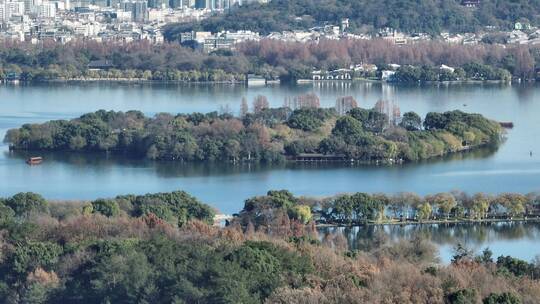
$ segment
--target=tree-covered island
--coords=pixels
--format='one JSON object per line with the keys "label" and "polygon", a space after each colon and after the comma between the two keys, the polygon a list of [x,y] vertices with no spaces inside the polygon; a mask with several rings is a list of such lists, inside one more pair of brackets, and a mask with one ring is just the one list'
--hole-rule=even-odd
{"label": "tree-covered island", "polygon": [[263,96],[256,97],[250,113],[247,101],[243,99],[239,118],[231,115],[229,110],[204,114],[199,113],[174,115],[161,113],[149,118],[139,111],[118,112],[101,110],[70,120],[55,120],[40,124],[25,124],[21,128],[9,130],[4,139],[14,150],[108,152],[119,153],[132,157],[189,162],[195,161],[264,162],[272,163],[287,160],[308,160],[315,161],[328,160],[390,163],[416,161],[472,149],[487,145],[498,145],[502,136],[502,130],[499,124],[478,114],[470,114],[458,110],[441,113],[428,113],[424,119],[414,112],[400,113],[398,107],[382,100],[372,109],[359,108],[353,97],[338,98],[335,108],[319,108],[319,98],[311,93],[286,102],[286,106],[279,108],[269,108],[267,99]]}

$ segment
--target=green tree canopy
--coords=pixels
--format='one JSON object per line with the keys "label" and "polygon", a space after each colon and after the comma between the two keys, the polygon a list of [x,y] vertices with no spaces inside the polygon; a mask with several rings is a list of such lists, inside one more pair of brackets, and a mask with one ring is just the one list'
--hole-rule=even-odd
{"label": "green tree canopy", "polygon": [[14,211],[17,216],[25,216],[29,215],[33,213],[43,212],[47,211],[48,205],[47,201],[40,195],[35,193],[29,192],[24,193],[19,193],[10,198],[5,201],[5,205],[9,207]]}
{"label": "green tree canopy", "polygon": [[91,203],[93,212],[102,214],[108,217],[113,217],[118,215],[120,211],[119,205],[118,204],[115,200],[105,199],[99,199],[97,200],[96,200]]}

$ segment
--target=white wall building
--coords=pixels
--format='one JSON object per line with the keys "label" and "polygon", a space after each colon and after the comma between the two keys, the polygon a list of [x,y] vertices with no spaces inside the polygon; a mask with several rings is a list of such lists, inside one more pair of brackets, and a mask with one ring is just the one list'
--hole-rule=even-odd
{"label": "white wall building", "polygon": [[6,3],[7,17],[7,19],[14,15],[23,15],[25,12],[25,6],[24,2],[20,1],[11,1]]}
{"label": "white wall building", "polygon": [[54,18],[56,15],[56,8],[54,3],[47,2],[43,2],[42,4],[34,6],[35,10],[34,12],[38,18]]}
{"label": "white wall building", "polygon": [[164,21],[163,10],[161,9],[149,9],[148,12],[148,21],[153,22],[162,22]]}
{"label": "white wall building", "polygon": [[227,39],[231,39],[235,41],[235,43],[251,40],[256,41],[260,40],[260,36],[258,32],[253,32],[248,30],[246,31],[241,30],[236,32],[231,32],[227,31],[222,35]]}
{"label": "white wall building", "polygon": [[6,4],[4,2],[0,2],[0,22],[3,23],[7,21],[8,17],[7,18],[7,13]]}
{"label": "white wall building", "polygon": [[381,80],[384,81],[390,81],[396,72],[394,71],[388,70],[384,70],[382,71]]}

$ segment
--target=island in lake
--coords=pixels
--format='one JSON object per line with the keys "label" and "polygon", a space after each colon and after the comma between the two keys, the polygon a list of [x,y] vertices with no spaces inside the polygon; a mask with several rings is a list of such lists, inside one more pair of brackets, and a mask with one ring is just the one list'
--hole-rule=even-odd
{"label": "island in lake", "polygon": [[204,161],[251,162],[278,162],[286,160],[309,161],[348,161],[372,163],[390,163],[416,161],[501,143],[503,132],[501,125],[478,114],[470,114],[458,110],[441,113],[429,112],[424,119],[414,112],[400,113],[399,108],[385,101],[378,102],[373,109],[361,109],[352,97],[339,97],[334,108],[320,108],[318,97],[312,94],[298,97],[279,108],[269,108],[267,99],[263,96],[256,97],[250,113],[246,100],[243,100],[239,117],[232,116],[229,109],[205,114],[197,113],[176,115],[161,113],[149,118],[139,111],[118,112],[101,110],[70,120],[55,120],[40,124],[25,124],[20,128],[8,130],[4,140],[13,150],[46,151],[114,152],[133,157],[187,162]]}

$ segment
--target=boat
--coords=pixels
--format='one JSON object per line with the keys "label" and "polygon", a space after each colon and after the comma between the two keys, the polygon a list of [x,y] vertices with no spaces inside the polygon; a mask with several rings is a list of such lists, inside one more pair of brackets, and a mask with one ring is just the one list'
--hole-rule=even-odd
{"label": "boat", "polygon": [[42,163],[43,159],[43,158],[39,156],[37,157],[31,157],[26,160],[26,163],[30,165],[36,165]]}
{"label": "boat", "polygon": [[507,129],[512,129],[514,126],[513,122],[499,122],[500,126]]}

